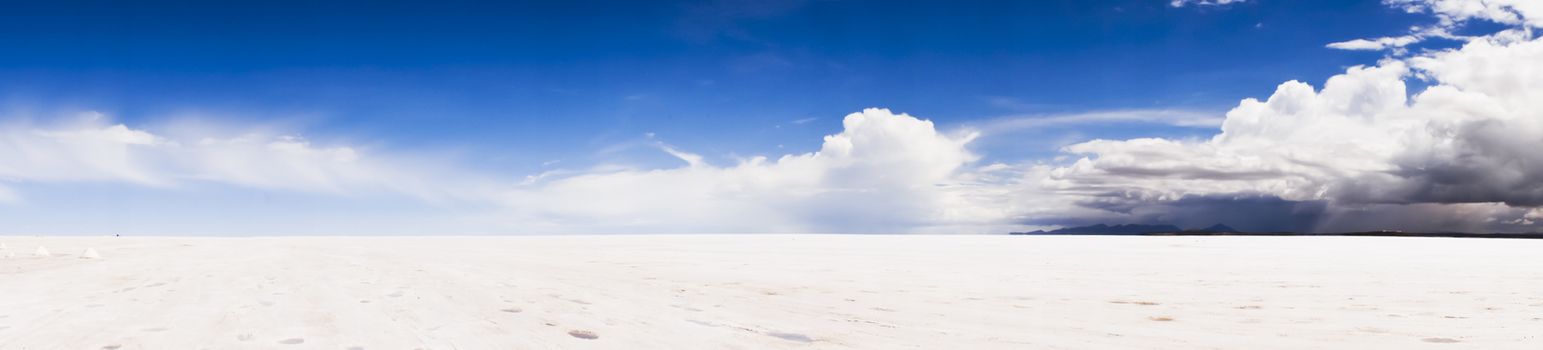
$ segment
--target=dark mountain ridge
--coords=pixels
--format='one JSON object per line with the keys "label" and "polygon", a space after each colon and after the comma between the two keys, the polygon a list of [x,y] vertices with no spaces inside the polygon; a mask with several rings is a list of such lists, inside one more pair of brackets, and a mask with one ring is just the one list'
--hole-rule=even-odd
{"label": "dark mountain ridge", "polygon": [[1352,232],[1313,233],[1299,232],[1247,232],[1238,230],[1224,224],[1219,223],[1205,228],[1184,230],[1172,225],[1125,224],[1113,225],[1100,224],[1065,228],[1047,231],[1041,230],[1026,232],[1011,232],[1012,235],[1132,235],[1155,236],[1338,236],[1361,237],[1435,237],[1458,238],[1504,238],[1527,239],[1543,239],[1543,233],[1482,233],[1460,232],[1407,232],[1395,230]]}
{"label": "dark mountain ridge", "polygon": [[1104,224],[1098,224],[1094,225],[1064,228],[1048,231],[1039,230],[1030,232],[1015,232],[1012,234],[1059,234],[1063,235],[1072,234],[1142,234],[1163,233],[1180,232],[1184,230],[1172,225],[1121,224],[1111,226]]}

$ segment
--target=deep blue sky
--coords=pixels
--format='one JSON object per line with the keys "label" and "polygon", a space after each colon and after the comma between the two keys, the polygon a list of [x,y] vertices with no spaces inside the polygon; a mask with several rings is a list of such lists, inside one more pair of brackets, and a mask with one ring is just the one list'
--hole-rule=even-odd
{"label": "deep blue sky", "polygon": [[[133,125],[182,116],[252,123],[283,122],[319,139],[340,138],[384,148],[449,150],[485,167],[521,174],[540,170],[547,160],[578,167],[601,162],[649,164],[674,161],[650,149],[624,147],[649,134],[722,163],[730,156],[812,151],[821,136],[840,131],[840,116],[874,105],[935,120],[944,130],[995,117],[1125,109],[1179,109],[1222,113],[1243,97],[1264,97],[1281,81],[1296,79],[1316,84],[1347,66],[1373,63],[1382,53],[1327,50],[1325,43],[1399,33],[1425,19],[1383,7],[1378,1],[1256,1],[1222,7],[1170,7],[1167,0],[1131,1],[688,1],[551,2],[514,4],[490,2],[197,2],[132,5],[116,1],[0,5],[0,101],[10,110],[97,110]],[[1021,132],[978,144],[990,159],[1016,162],[1051,152],[1058,143],[1097,137],[1206,136],[1215,130],[1129,125]]]}

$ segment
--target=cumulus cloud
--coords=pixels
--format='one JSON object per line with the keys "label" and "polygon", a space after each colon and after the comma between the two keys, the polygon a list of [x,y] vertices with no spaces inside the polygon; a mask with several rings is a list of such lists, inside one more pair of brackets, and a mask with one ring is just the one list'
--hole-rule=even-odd
{"label": "cumulus cloud", "polygon": [[[1168,223],[1192,228],[1222,222],[1248,230],[1334,231],[1383,229],[1532,231],[1543,222],[1543,132],[1543,42],[1533,34],[1543,2],[1492,0],[1388,0],[1388,5],[1436,15],[1447,29],[1473,19],[1512,25],[1499,33],[1463,38],[1461,47],[1387,58],[1373,65],[1352,67],[1318,86],[1297,80],[1281,83],[1267,99],[1245,99],[1219,120],[1210,114],[1175,110],[1138,110],[1005,118],[953,130],[940,130],[930,121],[877,108],[846,115],[840,132],[825,137],[817,152],[748,158],[725,164],[651,138],[654,147],[681,160],[681,166],[653,169],[599,167],[586,170],[558,169],[518,181],[464,167],[346,145],[324,144],[288,133],[195,131],[179,133],[115,123],[97,115],[77,123],[0,125],[0,202],[25,203],[30,183],[115,182],[151,188],[176,188],[205,183],[254,188],[334,194],[389,193],[425,199],[470,202],[480,211],[452,221],[483,227],[482,232],[999,232],[1031,226],[1075,225],[1095,223]],[[1080,141],[1061,150],[1074,159],[984,165],[969,144],[981,134],[1055,125],[1142,122],[1221,129],[1214,137],[1200,140],[1152,138]],[[1411,45],[1420,38],[1344,42],[1341,48],[1385,48]],[[1178,1],[1174,5],[1220,5],[1236,1]],[[1428,87],[1411,92],[1411,80]]]}
{"label": "cumulus cloud", "polygon": [[965,146],[979,135],[968,131],[942,132],[930,121],[881,109],[868,109],[843,118],[842,131],[825,137],[819,151],[775,157],[750,157],[728,165],[713,164],[705,157],[650,138],[655,148],[682,161],[682,166],[657,169],[638,169],[603,166],[587,170],[558,169],[524,178],[491,175],[482,170],[344,145],[322,145],[289,133],[264,132],[256,128],[141,128],[113,122],[105,116],[92,114],[77,121],[43,125],[15,122],[0,126],[0,202],[25,203],[30,186],[40,184],[106,183],[172,191],[204,184],[341,196],[384,194],[447,202],[466,211],[456,222],[480,227],[476,232],[546,233],[563,232],[608,233],[665,232],[989,232],[1006,230],[1013,207],[1007,200],[1014,171],[1003,165],[977,165],[979,157]]}
{"label": "cumulus cloud", "polygon": [[1384,0],[1385,4],[1413,13],[1429,13],[1435,15],[1438,21],[1434,25],[1412,27],[1409,34],[1405,35],[1366,39],[1357,39],[1327,44],[1329,48],[1348,50],[1390,50],[1399,55],[1407,53],[1406,47],[1434,38],[1461,40],[1476,39],[1472,37],[1452,34],[1457,29],[1470,20],[1483,20],[1522,27],[1543,27],[1543,3],[1530,0]]}
{"label": "cumulus cloud", "polygon": [[664,149],[689,164],[685,167],[648,170],[623,170],[588,173],[533,182],[506,194],[503,202],[514,221],[535,224],[535,230],[609,232],[907,232],[956,225],[976,225],[1001,220],[1003,209],[981,204],[972,194],[974,180],[969,174],[977,156],[965,147],[974,134],[950,135],[938,131],[932,122],[883,109],[869,109],[844,117],[843,132],[825,137],[819,152],[785,155],[775,159],[752,157],[731,165],[710,165],[699,156],[671,148]]}
{"label": "cumulus cloud", "polygon": [[1532,0],[1384,0],[1385,4],[1406,10],[1412,13],[1430,13],[1436,15],[1442,23],[1448,25],[1476,19],[1486,20],[1502,24],[1521,25],[1536,27],[1543,27],[1543,3]]}
{"label": "cumulus cloud", "polygon": [[[1496,218],[1520,219],[1532,208],[1543,204],[1543,157],[1534,149],[1543,139],[1543,113],[1543,42],[1524,27],[1470,39],[1464,46],[1403,59],[1387,59],[1373,66],[1357,66],[1329,79],[1320,90],[1297,80],[1281,84],[1267,100],[1246,99],[1227,114],[1219,135],[1202,141],[1157,139],[1095,140],[1066,147],[1064,151],[1086,156],[1050,172],[1045,183],[1054,188],[1117,198],[1127,206],[1166,206],[1186,198],[1242,194],[1267,195],[1294,202],[1324,202],[1330,204],[1318,230],[1361,228],[1367,222],[1414,229],[1512,229]],[[1534,2],[1478,1],[1398,1],[1402,6],[1435,12],[1456,20],[1479,18],[1517,24],[1533,23]],[[1405,81],[1423,79],[1430,87],[1411,95]],[[1388,213],[1424,215],[1393,223]],[[1460,215],[1427,215],[1443,209]]]}

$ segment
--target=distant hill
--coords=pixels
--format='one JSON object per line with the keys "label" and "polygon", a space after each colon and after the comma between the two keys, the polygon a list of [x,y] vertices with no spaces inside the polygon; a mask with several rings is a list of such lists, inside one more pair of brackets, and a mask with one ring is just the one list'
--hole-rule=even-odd
{"label": "distant hill", "polygon": [[1157,236],[1315,236],[1322,237],[1335,236],[1358,237],[1426,237],[1471,238],[1526,239],[1543,239],[1543,233],[1481,233],[1459,232],[1407,232],[1395,230],[1388,230],[1353,232],[1326,232],[1320,233],[1298,232],[1254,232],[1240,231],[1224,224],[1219,223],[1205,228],[1184,230],[1172,225],[1123,224],[1110,226],[1105,224],[1057,229],[1049,231],[1039,230],[1027,232],[1011,232],[1012,235],[1134,235]]}
{"label": "distant hill", "polygon": [[1186,230],[1189,231],[1209,233],[1240,233],[1242,232],[1224,224],[1219,223],[1205,228],[1194,230]]}
{"label": "distant hill", "polygon": [[1025,235],[1041,234],[1058,235],[1075,235],[1079,234],[1096,235],[1138,235],[1161,234],[1206,234],[1229,233],[1242,233],[1242,232],[1224,224],[1219,223],[1205,228],[1185,230],[1173,225],[1122,224],[1112,226],[1104,224],[1065,228],[1049,231],[1039,230],[1028,232],[1014,232],[1010,234]]}
{"label": "distant hill", "polygon": [[1156,225],[1128,224],[1112,225],[1098,224],[1096,225],[1066,228],[1048,231],[1039,230],[1030,232],[1015,232],[1012,234],[1059,234],[1063,235],[1072,234],[1141,234],[1162,233],[1179,232],[1183,230],[1173,225]]}

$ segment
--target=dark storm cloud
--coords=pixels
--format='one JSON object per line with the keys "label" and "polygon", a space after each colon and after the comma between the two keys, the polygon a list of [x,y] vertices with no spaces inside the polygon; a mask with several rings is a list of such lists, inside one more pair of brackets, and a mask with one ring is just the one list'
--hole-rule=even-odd
{"label": "dark storm cloud", "polygon": [[1189,195],[1176,200],[1160,200],[1132,198],[1116,193],[1105,193],[1077,203],[1081,207],[1100,210],[1111,214],[1104,216],[1087,216],[1037,220],[1028,224],[1046,225],[1081,226],[1101,223],[1110,224],[1168,224],[1187,229],[1201,228],[1220,223],[1245,231],[1258,232],[1313,232],[1326,213],[1327,203],[1322,201],[1290,201],[1272,195],[1254,194],[1224,195]]}
{"label": "dark storm cloud", "polygon": [[1403,178],[1395,192],[1403,195],[1398,200],[1415,203],[1477,203],[1498,202],[1513,206],[1533,207],[1543,205],[1543,133],[1523,125],[1499,120],[1481,120],[1461,124],[1448,131],[1452,136],[1451,151],[1414,153],[1397,159],[1400,170],[1397,175]]}

